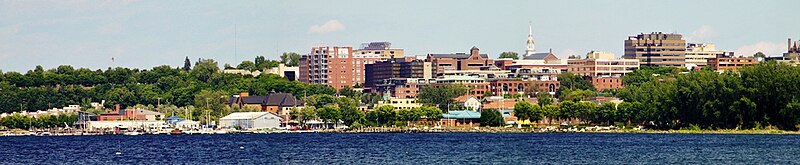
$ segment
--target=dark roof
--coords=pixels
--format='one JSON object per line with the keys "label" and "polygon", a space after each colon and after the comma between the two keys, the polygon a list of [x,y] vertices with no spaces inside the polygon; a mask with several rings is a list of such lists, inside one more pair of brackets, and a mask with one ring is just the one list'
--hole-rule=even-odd
{"label": "dark roof", "polygon": [[542,60],[548,56],[552,54],[550,53],[536,53],[531,55],[530,55],[523,58],[523,59],[530,60]]}
{"label": "dark roof", "polygon": [[267,96],[250,96],[246,97],[241,97],[242,101],[240,101],[244,104],[262,104],[267,98]]}
{"label": "dark roof", "polygon": [[228,101],[228,105],[232,104],[237,103],[241,100],[241,104],[259,104],[269,106],[280,106],[282,107],[295,106],[292,104],[303,105],[302,101],[296,99],[292,94],[288,93],[275,93],[265,96],[258,96],[236,97],[231,97]]}
{"label": "dark roof", "polygon": [[294,106],[295,103],[300,104],[301,102],[297,100],[296,99],[292,94],[286,93],[276,93],[274,94],[270,94],[264,105],[273,106],[285,107]]}
{"label": "dark roof", "polygon": [[[470,54],[462,53],[456,53],[454,54],[429,54],[434,58],[451,58],[462,59],[467,58],[471,55]],[[488,58],[488,55],[486,54],[481,54],[479,55],[483,58]]]}

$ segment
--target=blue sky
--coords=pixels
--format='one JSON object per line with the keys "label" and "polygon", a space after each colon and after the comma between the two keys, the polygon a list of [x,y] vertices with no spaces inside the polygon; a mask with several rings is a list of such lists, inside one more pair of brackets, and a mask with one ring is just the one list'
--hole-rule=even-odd
{"label": "blue sky", "polygon": [[800,22],[796,21],[796,9],[800,2],[795,0],[755,1],[688,0],[666,1],[603,0],[591,1],[437,1],[417,0],[395,1],[142,1],[135,0],[118,1],[0,1],[0,70],[25,72],[39,65],[50,68],[65,64],[96,69],[113,66],[148,68],[160,65],[180,66],[187,55],[193,62],[200,58],[213,58],[222,64],[229,63],[234,65],[260,55],[276,60],[281,52],[307,53],[312,46],[328,45],[357,47],[363,42],[388,41],[393,43],[393,47],[404,48],[407,55],[420,55],[432,53],[467,52],[473,45],[495,58],[502,51],[524,52],[529,22],[532,22],[537,51],[544,52],[550,49],[559,56],[582,55],[591,50],[611,52],[621,57],[623,49],[623,41],[630,35],[655,31],[680,33],[691,42],[715,42],[718,48],[746,56],[760,50],[774,57],[785,51],[787,37],[800,39]]}

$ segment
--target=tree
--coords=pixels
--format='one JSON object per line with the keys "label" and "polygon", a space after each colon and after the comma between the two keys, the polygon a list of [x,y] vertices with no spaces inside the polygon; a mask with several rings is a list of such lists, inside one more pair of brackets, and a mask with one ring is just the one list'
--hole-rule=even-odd
{"label": "tree", "polygon": [[325,107],[317,109],[317,115],[323,122],[324,123],[333,122],[335,126],[342,117],[342,115],[339,107],[335,105],[326,105]]}
{"label": "tree", "polygon": [[521,121],[530,119],[530,111],[534,110],[533,109],[533,105],[527,102],[523,101],[518,101],[520,102],[515,103],[513,111],[514,115],[517,119]]}
{"label": "tree", "polygon": [[515,60],[519,59],[518,53],[514,52],[502,52],[498,58],[510,58]]}
{"label": "tree", "polygon": [[351,88],[346,86],[346,87],[343,88],[339,90],[339,95],[342,96],[354,98],[356,98],[361,94],[355,91]]}
{"label": "tree", "polygon": [[389,105],[385,105],[380,107],[376,110],[371,111],[366,114],[366,119],[371,122],[375,122],[376,125],[385,125],[390,124],[394,122],[397,116],[393,106]]}
{"label": "tree", "polygon": [[251,61],[242,61],[238,66],[237,64],[237,69],[242,69],[250,71],[254,71],[258,69],[257,64]]}
{"label": "tree", "polygon": [[287,66],[298,66],[299,62],[299,60],[301,57],[298,53],[290,52],[285,52],[280,56],[281,60],[281,63],[283,63]]}
{"label": "tree", "polygon": [[766,58],[766,56],[762,51],[761,53],[760,51],[756,53],[752,56],[758,58],[760,57],[761,58]]}
{"label": "tree", "polygon": [[182,69],[187,72],[189,72],[191,69],[191,63],[187,56],[185,59],[183,68]]}
{"label": "tree", "polygon": [[345,98],[339,98],[337,99],[337,103],[341,111],[341,119],[345,125],[351,126],[354,122],[361,120],[365,117],[365,113],[362,111],[358,109],[358,103],[356,100],[349,98],[343,97]]}
{"label": "tree", "polygon": [[436,107],[432,106],[421,106],[423,107],[418,107],[421,114],[424,114],[420,117],[430,121],[435,121],[440,120],[443,116],[443,111],[440,109]]}
{"label": "tree", "polygon": [[315,107],[311,106],[307,106],[302,108],[293,108],[290,112],[290,117],[293,119],[298,121],[300,125],[301,125],[305,128],[307,128],[306,122],[317,118],[316,109]]}
{"label": "tree", "polygon": [[555,105],[545,105],[543,106],[542,107],[542,111],[544,112],[544,116],[546,116],[549,120],[548,119],[548,124],[552,124],[552,120],[554,119],[558,119],[560,116],[559,111],[559,107]]}
{"label": "tree", "polygon": [[414,109],[402,109],[397,111],[397,119],[403,121],[416,121],[420,119],[422,115],[422,113],[421,109],[416,108]]}
{"label": "tree", "polygon": [[267,61],[264,56],[258,56],[253,60],[255,60],[254,64],[257,69],[264,69],[269,67]]}
{"label": "tree", "polygon": [[555,95],[560,97],[563,93],[564,91],[577,90],[575,89],[586,90],[595,91],[595,89],[592,83],[587,78],[577,75],[574,74],[570,72],[566,72],[559,74],[557,77],[560,83],[559,88]]}
{"label": "tree", "polygon": [[212,119],[215,119],[228,114],[224,112],[225,103],[228,98],[227,92],[219,90],[218,91],[206,90],[202,90],[196,94],[195,93],[194,100],[194,106],[199,107],[200,113],[196,115],[199,117],[206,120],[206,122],[211,122]]}
{"label": "tree", "polygon": [[418,96],[420,102],[427,105],[431,105],[439,107],[441,109],[448,109],[451,105],[455,105],[456,100],[455,102],[454,98],[461,96],[467,93],[469,89],[462,85],[446,85],[442,86],[435,87],[431,86],[423,86]]}
{"label": "tree", "polygon": [[214,60],[208,59],[204,59],[200,61],[199,61],[191,71],[190,73],[198,80],[204,82],[209,83],[213,75],[218,74],[220,74],[218,64]]}
{"label": "tree", "polygon": [[552,95],[551,95],[547,93],[542,93],[544,92],[536,94],[537,101],[540,106],[551,105],[553,102]]}
{"label": "tree", "polygon": [[502,114],[498,111],[494,109],[485,109],[481,111],[480,124],[483,126],[499,126],[503,125],[503,119]]}

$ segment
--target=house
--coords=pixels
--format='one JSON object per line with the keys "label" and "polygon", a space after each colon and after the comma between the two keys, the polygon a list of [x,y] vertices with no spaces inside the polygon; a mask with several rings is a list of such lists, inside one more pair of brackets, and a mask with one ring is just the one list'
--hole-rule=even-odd
{"label": "house", "polygon": [[224,117],[220,118],[220,128],[236,128],[244,130],[251,130],[262,129],[277,128],[280,126],[281,118],[274,114],[267,112],[235,112],[237,113],[232,113]]}
{"label": "house", "polygon": [[481,110],[482,106],[482,104],[480,100],[474,97],[467,95],[465,95],[457,98],[455,99],[459,102],[462,102],[466,108],[470,109],[474,111]]}
{"label": "house", "polygon": [[296,99],[292,94],[288,93],[271,93],[265,96],[249,96],[249,92],[243,92],[238,95],[235,95],[229,98],[228,102],[226,103],[229,107],[233,106],[237,106],[242,109],[253,108],[260,110],[262,112],[269,112],[275,114],[285,114],[282,112],[287,112],[296,107],[302,107],[303,103],[302,101]]}

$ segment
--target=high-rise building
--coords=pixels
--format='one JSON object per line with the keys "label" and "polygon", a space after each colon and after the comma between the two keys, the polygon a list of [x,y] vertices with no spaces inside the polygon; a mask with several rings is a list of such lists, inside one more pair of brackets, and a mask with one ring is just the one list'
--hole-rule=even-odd
{"label": "high-rise building", "polygon": [[415,59],[397,58],[394,58],[383,61],[378,61],[372,64],[365,64],[365,78],[364,87],[370,88],[375,87],[376,84],[382,84],[382,81],[393,78],[418,78],[431,79],[435,75],[435,71],[431,63],[423,60]]}
{"label": "high-rise building", "polygon": [[711,43],[690,43],[687,47],[685,54],[685,62],[687,67],[694,66],[702,67],[708,65],[708,60],[714,58],[726,56],[726,51],[716,50],[715,44]]}
{"label": "high-rise building", "polygon": [[682,35],[672,33],[668,34],[659,32],[655,32],[648,34],[641,34],[634,36],[629,36],[624,44],[625,50],[624,58],[631,59],[639,59],[641,66],[651,66],[674,67],[683,67],[685,63],[686,40],[682,39]]}
{"label": "high-rise building", "polygon": [[352,47],[322,46],[324,47],[313,47],[310,53],[301,57],[300,64],[300,81],[311,84],[317,84],[328,85],[338,90],[344,87],[350,87],[356,84],[360,84],[364,82],[364,65],[372,63],[376,61],[380,61],[382,57],[378,55],[364,55],[352,53]]}
{"label": "high-rise building", "polygon": [[372,55],[379,56],[384,59],[399,58],[403,58],[404,56],[404,50],[402,49],[395,48],[391,48],[391,43],[389,42],[371,42],[369,43],[363,43],[360,49],[356,50],[354,50],[353,54],[355,55],[368,56],[374,56]]}

